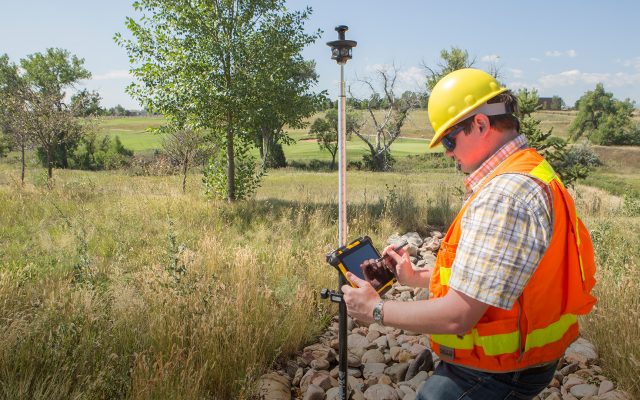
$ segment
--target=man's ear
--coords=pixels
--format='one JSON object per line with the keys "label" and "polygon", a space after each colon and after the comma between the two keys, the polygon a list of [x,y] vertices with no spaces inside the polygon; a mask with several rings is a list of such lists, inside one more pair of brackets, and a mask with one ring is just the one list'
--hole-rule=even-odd
{"label": "man's ear", "polygon": [[489,120],[487,116],[483,114],[478,114],[475,119],[475,123],[478,125],[479,131],[481,135],[484,135],[488,133],[490,124]]}

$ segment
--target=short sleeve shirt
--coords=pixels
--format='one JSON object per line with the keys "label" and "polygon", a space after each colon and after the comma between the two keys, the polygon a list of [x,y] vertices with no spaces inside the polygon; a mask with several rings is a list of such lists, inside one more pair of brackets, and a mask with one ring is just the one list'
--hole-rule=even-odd
{"label": "short sleeve shirt", "polygon": [[449,287],[486,304],[508,310],[512,308],[535,270],[549,245],[552,233],[551,195],[546,185],[534,178],[520,174],[505,174],[495,177],[483,187],[479,188],[484,179],[503,161],[510,155],[527,146],[526,140],[522,135],[502,148],[467,179],[465,183],[470,194],[479,189],[478,195],[471,201],[461,221],[461,237],[458,245],[449,283]]}

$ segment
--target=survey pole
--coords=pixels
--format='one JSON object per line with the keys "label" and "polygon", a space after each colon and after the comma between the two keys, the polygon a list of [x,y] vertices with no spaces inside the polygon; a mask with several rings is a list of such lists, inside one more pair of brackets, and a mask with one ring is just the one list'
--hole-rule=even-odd
{"label": "survey pole", "polygon": [[[346,95],[344,73],[344,66],[348,60],[352,58],[352,48],[356,46],[357,42],[345,39],[345,34],[348,29],[344,24],[335,28],[339,36],[339,40],[326,43],[332,48],[332,57],[340,66],[340,93],[338,101],[338,168],[339,172],[338,185],[338,241],[338,247],[345,246],[347,238],[347,212],[346,189]],[[347,400],[348,394],[347,386],[348,368],[347,331],[347,309],[345,304],[342,300],[339,304],[339,371],[338,378],[340,391],[339,392],[339,400]],[[347,283],[342,274],[338,272],[338,290]]]}

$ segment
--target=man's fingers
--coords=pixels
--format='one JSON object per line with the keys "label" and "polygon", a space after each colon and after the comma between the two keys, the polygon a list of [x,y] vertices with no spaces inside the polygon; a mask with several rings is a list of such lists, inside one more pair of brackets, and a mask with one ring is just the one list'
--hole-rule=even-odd
{"label": "man's fingers", "polygon": [[365,280],[361,279],[354,274],[350,272],[347,272],[347,277],[349,280],[350,281],[360,288],[368,284],[370,284]]}
{"label": "man's fingers", "polygon": [[[401,263],[403,260],[402,256],[395,251],[395,247],[393,245],[386,247],[383,253],[385,255],[387,255],[392,258],[395,262],[397,264]],[[398,251],[403,252],[403,248]]]}

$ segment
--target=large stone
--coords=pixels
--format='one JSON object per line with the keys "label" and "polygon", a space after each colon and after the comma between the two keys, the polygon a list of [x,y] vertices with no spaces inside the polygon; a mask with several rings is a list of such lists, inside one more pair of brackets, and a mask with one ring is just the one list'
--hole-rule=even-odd
{"label": "large stone", "polygon": [[263,375],[260,377],[257,384],[258,392],[258,398],[266,400],[290,400],[291,398],[289,378],[274,372]]}
{"label": "large stone", "polygon": [[330,362],[325,359],[316,359],[312,361],[311,360],[310,367],[317,370],[328,370],[330,367]]}
{"label": "large stone", "polygon": [[372,342],[373,342],[380,337],[381,333],[377,331],[369,331],[369,332],[366,336],[367,341]]}
{"label": "large stone", "polygon": [[361,361],[361,357],[356,354],[349,352],[347,358],[348,363],[348,367],[352,367],[356,368],[361,366],[362,362]]}
{"label": "large stone", "polygon": [[382,336],[373,341],[377,345],[378,349],[384,349],[388,347],[388,340],[386,336]]}
{"label": "large stone", "polygon": [[630,400],[633,398],[627,394],[621,391],[615,390],[613,390],[598,396],[600,400]]}
{"label": "large stone", "polygon": [[305,393],[304,392],[303,400],[324,400],[325,396],[325,390],[324,390],[320,387],[314,384],[310,384],[312,385],[309,385]]}
{"label": "large stone", "polygon": [[579,338],[569,346],[565,352],[565,356],[568,356],[575,352],[580,354],[584,356],[587,360],[589,362],[596,360],[598,356],[597,352],[594,346],[588,341],[582,338]]}
{"label": "large stone", "polygon": [[417,358],[410,363],[404,380],[411,380],[415,376],[421,371],[428,372],[434,369],[434,363],[431,351],[430,350],[426,350],[419,354]]}
{"label": "large stone", "polygon": [[331,347],[318,343],[313,345],[305,347],[302,353],[303,357],[306,354],[310,354],[314,360],[326,360],[329,362],[335,361],[336,357],[336,352]]}
{"label": "large stone", "polygon": [[428,373],[424,371],[420,371],[411,379],[407,381],[413,390],[417,390],[418,386],[429,377]]}
{"label": "large stone", "polygon": [[405,380],[406,372],[409,367],[409,363],[395,363],[388,367],[383,372],[390,377],[392,381],[396,383]]}
{"label": "large stone", "polygon": [[378,376],[383,374],[386,367],[386,364],[382,363],[364,363],[363,366],[363,376],[365,380],[370,378],[371,377],[376,377],[376,380]]}
{"label": "large stone", "polygon": [[395,390],[391,387],[387,385],[383,384],[376,384],[371,386],[364,392],[364,396],[366,400],[400,400]]}
{"label": "large stone", "polygon": [[349,349],[358,348],[366,348],[370,343],[365,336],[358,334],[350,334],[347,339],[348,347]]}
{"label": "large stone", "polygon": [[417,248],[422,246],[423,244],[423,240],[417,232],[409,232],[401,236],[410,244],[411,244]]}
{"label": "large stone", "polygon": [[568,376],[568,375],[573,373],[579,369],[579,365],[576,363],[572,363],[562,368],[560,371],[564,376]]}
{"label": "large stone", "polygon": [[584,379],[574,374],[572,374],[565,378],[565,379],[563,383],[564,389],[565,387],[568,391],[571,387],[578,385],[580,385],[585,383]]}
{"label": "large stone", "polygon": [[570,387],[570,393],[577,398],[581,399],[584,397],[596,395],[598,391],[598,386],[591,384],[581,384]]}
{"label": "large stone", "polygon": [[384,363],[385,359],[383,354],[380,350],[376,349],[373,349],[366,351],[364,355],[362,357],[362,363]]}
{"label": "large stone", "polygon": [[320,387],[325,391],[332,387],[337,385],[337,381],[331,377],[329,371],[321,370],[323,371],[318,371],[311,369],[301,378],[300,388],[302,393],[305,393],[309,385],[313,384]]}
{"label": "large stone", "polygon": [[614,385],[611,381],[607,380],[603,380],[600,384],[598,391],[598,396],[600,396],[614,389]]}

